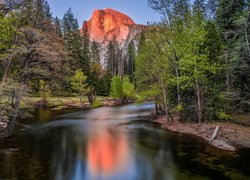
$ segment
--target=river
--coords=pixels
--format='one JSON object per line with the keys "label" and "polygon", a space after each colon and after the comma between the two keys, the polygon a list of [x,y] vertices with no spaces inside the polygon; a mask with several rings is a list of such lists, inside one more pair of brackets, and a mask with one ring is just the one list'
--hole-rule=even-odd
{"label": "river", "polygon": [[141,120],[143,116],[147,117],[154,106],[150,103],[139,106],[133,104],[115,107],[104,107],[87,111],[73,112],[62,112],[59,114],[52,111],[36,111],[35,116],[31,119],[25,121],[26,125],[22,132],[0,145],[0,180],[114,180],[171,180],[178,179],[182,180],[191,179],[250,179],[250,153],[249,149],[242,149],[236,152],[228,152],[220,150],[210,146],[198,138],[188,135],[183,135],[163,130],[152,123],[147,123]]}

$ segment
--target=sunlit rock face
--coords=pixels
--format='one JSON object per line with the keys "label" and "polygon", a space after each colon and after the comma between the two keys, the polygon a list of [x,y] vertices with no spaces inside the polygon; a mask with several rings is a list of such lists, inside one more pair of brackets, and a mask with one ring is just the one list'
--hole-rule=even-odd
{"label": "sunlit rock face", "polygon": [[91,40],[98,42],[103,42],[108,41],[115,40],[120,43],[122,43],[127,40],[130,33],[131,29],[137,26],[131,18],[124,14],[119,12],[112,9],[106,9],[102,10],[95,10],[90,20],[84,23],[83,26],[82,30],[84,31],[84,30],[88,32]]}
{"label": "sunlit rock face", "polygon": [[106,9],[102,10],[95,10],[90,20],[83,23],[83,26],[81,30],[82,33],[87,32],[91,41],[94,41],[100,44],[100,57],[102,62],[101,63],[105,66],[106,62],[105,61],[105,56],[107,48],[108,42],[113,41],[113,40],[117,42],[119,46],[120,49],[125,53],[129,43],[133,40],[136,45],[138,40],[138,36],[142,31],[144,27],[143,25],[139,25],[134,22],[131,18],[124,14],[120,12],[116,11],[112,9]]}

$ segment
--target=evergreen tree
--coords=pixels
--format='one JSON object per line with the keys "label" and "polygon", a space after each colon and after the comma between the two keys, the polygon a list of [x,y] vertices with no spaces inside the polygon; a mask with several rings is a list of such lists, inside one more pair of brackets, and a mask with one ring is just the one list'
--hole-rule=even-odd
{"label": "evergreen tree", "polygon": [[54,20],[54,26],[55,32],[58,37],[62,37],[62,30],[61,21],[57,16]]}
{"label": "evergreen tree", "polygon": [[91,43],[91,57],[92,63],[95,63],[100,64],[101,63],[100,60],[100,54],[98,44],[94,41],[92,42]]}
{"label": "evergreen tree", "polygon": [[190,6],[189,2],[190,4],[189,0],[175,0],[177,1],[173,1],[173,10],[172,14],[173,12],[174,19],[179,18],[183,20],[185,22],[186,22],[188,17],[189,17],[190,10]]}
{"label": "evergreen tree", "polygon": [[90,64],[91,56],[90,47],[91,49],[90,44],[90,42],[89,37],[87,31],[83,31],[85,32],[82,32],[81,37],[82,35],[82,50],[83,56],[80,62],[80,64],[83,68],[87,74],[88,76],[89,74]]}
{"label": "evergreen tree", "polygon": [[87,86],[86,81],[87,77],[84,74],[81,69],[77,70],[76,70],[74,75],[72,76],[70,81],[72,88],[77,94],[80,98],[80,103],[82,109],[83,106],[83,97],[87,90]]}
{"label": "evergreen tree", "polygon": [[66,35],[73,32],[77,32],[79,31],[79,27],[77,19],[74,16],[71,8],[69,8],[67,12],[64,14],[63,18],[62,22],[63,20],[63,31],[64,35]]}
{"label": "evergreen tree", "polygon": [[221,32],[221,36],[223,40],[224,45],[223,52],[223,57],[225,64],[225,81],[227,91],[225,94],[226,99],[228,100],[229,106],[229,110],[239,111],[243,111],[248,109],[249,95],[249,88],[247,84],[249,84],[249,73],[245,73],[249,70],[249,28],[249,3],[243,0],[231,0],[229,1],[221,0],[218,5],[216,13],[216,21]]}
{"label": "evergreen tree", "polygon": [[195,0],[193,5],[193,9],[194,15],[195,13],[198,17],[202,18],[205,18],[207,14],[206,1],[204,0]]}
{"label": "evergreen tree", "polygon": [[65,43],[65,47],[67,51],[73,59],[71,63],[71,68],[76,70],[77,69],[83,69],[86,74],[87,75],[88,75],[88,71],[89,69],[85,62],[85,57],[83,43],[83,39],[80,34],[79,27],[77,20],[78,19],[75,19],[71,9],[70,7],[69,9],[65,14],[62,21],[63,33],[63,35]]}
{"label": "evergreen tree", "polygon": [[107,71],[111,73],[113,75],[111,76],[117,75],[117,66],[116,51],[114,43],[111,40],[108,45],[106,57],[107,67]]}
{"label": "evergreen tree", "polygon": [[53,31],[52,16],[51,11],[50,13],[50,8],[47,2],[48,1],[42,0],[35,0],[34,14],[34,19],[33,23],[34,27],[40,29],[44,31],[50,32]]}
{"label": "evergreen tree", "polygon": [[132,82],[134,81],[134,77],[135,65],[135,61],[136,55],[134,42],[133,44],[132,40],[129,44],[128,49],[128,55],[126,64],[125,69],[125,74],[127,74]]}

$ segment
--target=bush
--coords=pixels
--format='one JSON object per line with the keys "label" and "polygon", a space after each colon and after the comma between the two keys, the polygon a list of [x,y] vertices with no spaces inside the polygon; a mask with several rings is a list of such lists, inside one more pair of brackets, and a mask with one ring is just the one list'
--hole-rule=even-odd
{"label": "bush", "polygon": [[96,108],[101,107],[103,106],[101,102],[97,100],[96,99],[92,105],[92,108]]}
{"label": "bush", "polygon": [[229,120],[227,121],[232,120],[232,117],[224,112],[223,111],[219,111],[217,114],[218,119],[221,120]]}

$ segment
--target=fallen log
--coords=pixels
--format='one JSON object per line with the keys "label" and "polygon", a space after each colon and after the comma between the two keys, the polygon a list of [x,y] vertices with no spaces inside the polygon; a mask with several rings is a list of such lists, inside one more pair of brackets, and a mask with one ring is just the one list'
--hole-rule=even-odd
{"label": "fallen log", "polygon": [[215,130],[210,140],[211,143],[217,136],[220,128],[219,126],[216,126]]}

